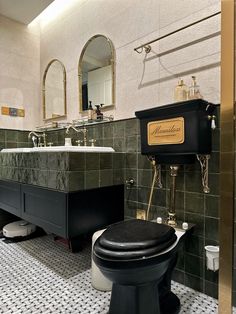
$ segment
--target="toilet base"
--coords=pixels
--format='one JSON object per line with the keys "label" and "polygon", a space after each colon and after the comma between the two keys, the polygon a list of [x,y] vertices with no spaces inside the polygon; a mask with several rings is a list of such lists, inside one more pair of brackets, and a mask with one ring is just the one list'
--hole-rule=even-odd
{"label": "toilet base", "polygon": [[161,301],[159,301],[158,288],[157,282],[153,282],[144,285],[136,286],[124,286],[116,284],[113,284],[111,299],[110,303],[109,314],[147,314],[178,314],[180,311],[180,302],[177,296],[173,292],[169,291]]}

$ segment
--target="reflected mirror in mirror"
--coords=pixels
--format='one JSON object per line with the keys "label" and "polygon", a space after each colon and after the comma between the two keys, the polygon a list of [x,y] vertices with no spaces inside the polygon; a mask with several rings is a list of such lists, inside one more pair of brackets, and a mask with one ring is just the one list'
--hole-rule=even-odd
{"label": "reflected mirror in mirror", "polygon": [[64,65],[58,60],[54,58],[48,65],[44,73],[43,80],[43,116],[44,120],[55,120],[62,117],[66,117],[66,73]]}
{"label": "reflected mirror in mirror", "polygon": [[112,43],[110,39],[102,35],[95,35],[88,41],[84,47],[80,57],[79,64],[79,77],[80,111],[87,110],[89,105],[89,101],[91,101],[93,106],[102,104],[103,109],[114,105],[114,48]]}

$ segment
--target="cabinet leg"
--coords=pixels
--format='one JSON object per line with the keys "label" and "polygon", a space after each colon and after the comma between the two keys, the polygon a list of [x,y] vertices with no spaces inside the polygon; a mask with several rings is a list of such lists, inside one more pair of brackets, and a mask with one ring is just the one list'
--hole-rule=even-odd
{"label": "cabinet leg", "polygon": [[75,253],[81,251],[83,248],[84,241],[84,237],[82,236],[77,236],[79,237],[70,238],[69,241],[69,247],[72,253]]}

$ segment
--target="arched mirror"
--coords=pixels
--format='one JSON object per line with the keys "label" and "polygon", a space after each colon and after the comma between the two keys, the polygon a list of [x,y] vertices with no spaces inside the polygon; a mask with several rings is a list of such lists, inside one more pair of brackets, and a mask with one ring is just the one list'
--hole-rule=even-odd
{"label": "arched mirror", "polygon": [[56,59],[52,59],[54,60],[50,61],[45,70],[43,78],[43,116],[44,120],[55,120],[66,116],[66,110],[67,112],[66,103],[66,71],[64,66],[61,61]]}
{"label": "arched mirror", "polygon": [[91,101],[93,106],[100,104],[102,104],[105,109],[109,107],[114,106],[115,98],[115,83],[114,81],[115,77],[114,72],[115,74],[114,62],[115,54],[113,45],[110,39],[105,36],[101,35],[96,35],[91,38],[88,41],[85,45],[82,51],[79,62],[79,94],[80,112],[84,111],[88,109],[89,101]]}

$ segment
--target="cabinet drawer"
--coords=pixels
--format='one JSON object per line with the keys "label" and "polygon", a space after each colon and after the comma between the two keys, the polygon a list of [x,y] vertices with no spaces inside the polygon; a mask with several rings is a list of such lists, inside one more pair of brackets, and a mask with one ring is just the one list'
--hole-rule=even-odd
{"label": "cabinet drawer", "polygon": [[21,185],[17,183],[14,182],[0,181],[0,208],[1,208],[7,211],[20,217],[21,215]]}
{"label": "cabinet drawer", "polygon": [[63,237],[67,236],[66,235],[66,230],[67,218],[66,220],[67,197],[65,193],[38,188],[30,186],[22,185],[22,216],[25,220],[29,220],[30,222],[35,224],[41,227],[47,231],[49,231]]}

